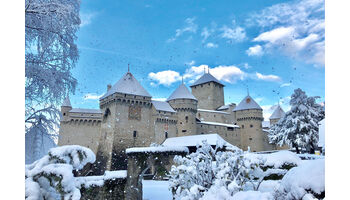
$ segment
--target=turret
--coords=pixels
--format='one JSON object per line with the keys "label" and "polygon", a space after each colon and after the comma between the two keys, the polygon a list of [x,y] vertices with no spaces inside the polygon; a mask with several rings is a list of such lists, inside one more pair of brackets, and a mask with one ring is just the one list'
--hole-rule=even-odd
{"label": "turret", "polygon": [[61,106],[61,111],[62,117],[61,121],[68,121],[69,115],[69,111],[73,109],[72,108],[69,97],[67,96],[63,102],[63,104]]}
{"label": "turret", "polygon": [[280,107],[280,106],[279,104],[272,114],[269,119],[270,119],[270,124],[271,126],[279,121],[285,114],[284,110]]}
{"label": "turret", "polygon": [[225,105],[224,100],[224,91],[223,89],[224,85],[212,75],[211,75],[208,70],[208,73],[206,73],[201,77],[193,84],[190,86],[192,90],[192,94],[198,99],[198,108],[200,109],[215,110],[224,105]]}
{"label": "turret", "polygon": [[167,100],[167,101],[171,106],[177,113],[178,118],[177,123],[177,136],[181,136],[194,135],[196,134],[196,121],[197,105],[198,101],[197,100],[189,91],[186,86],[182,83],[170,96]]}
{"label": "turret", "polygon": [[262,109],[248,94],[233,110],[235,114],[238,126],[240,126],[242,149],[246,150],[250,147],[251,151],[262,151],[264,148],[262,129],[263,114]]}

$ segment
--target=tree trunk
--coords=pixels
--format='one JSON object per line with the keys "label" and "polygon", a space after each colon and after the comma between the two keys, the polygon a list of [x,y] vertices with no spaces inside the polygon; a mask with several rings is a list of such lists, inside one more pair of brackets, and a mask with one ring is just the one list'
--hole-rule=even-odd
{"label": "tree trunk", "polygon": [[313,144],[311,142],[310,146],[311,146],[309,153],[311,154],[315,154],[315,149]]}
{"label": "tree trunk", "polygon": [[300,153],[298,147],[295,143],[292,143],[292,146],[296,149],[296,153],[299,154]]}

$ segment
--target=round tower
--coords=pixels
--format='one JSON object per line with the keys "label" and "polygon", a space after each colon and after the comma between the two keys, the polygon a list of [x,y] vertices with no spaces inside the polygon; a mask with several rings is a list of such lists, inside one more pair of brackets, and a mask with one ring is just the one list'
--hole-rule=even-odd
{"label": "round tower", "polygon": [[167,100],[167,101],[171,106],[177,113],[178,120],[177,121],[177,136],[183,136],[194,135],[197,133],[196,126],[196,121],[197,105],[198,101],[197,100],[189,91],[186,86],[182,83],[170,96]]}
{"label": "round tower", "polygon": [[284,110],[280,107],[280,106],[279,104],[272,114],[269,119],[270,119],[270,126],[272,126],[272,125],[277,123],[285,114]]}
{"label": "round tower", "polygon": [[241,145],[243,150],[247,150],[249,146],[252,152],[263,151],[264,149],[264,136],[262,132],[263,111],[261,107],[248,95],[238,104],[238,106],[233,109],[236,117],[237,125],[240,126],[241,140]]}
{"label": "round tower", "polygon": [[223,89],[224,85],[218,80],[208,72],[198,79],[195,83],[190,86],[192,90],[192,94],[198,99],[198,108],[202,109],[215,110],[224,105],[225,105],[224,98],[224,91]]}
{"label": "round tower", "polygon": [[63,104],[61,106],[61,112],[62,116],[61,121],[68,121],[69,119],[69,111],[73,109],[72,108],[69,97],[67,96],[63,102]]}

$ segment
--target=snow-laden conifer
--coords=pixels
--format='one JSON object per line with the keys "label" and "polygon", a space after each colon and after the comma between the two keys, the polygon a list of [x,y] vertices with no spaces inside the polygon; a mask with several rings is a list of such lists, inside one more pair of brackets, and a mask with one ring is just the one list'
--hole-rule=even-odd
{"label": "snow-laden conifer", "polygon": [[324,111],[321,105],[316,103],[316,97],[308,97],[300,88],[295,90],[290,100],[291,110],[286,113],[279,121],[270,128],[269,134],[269,138],[270,142],[281,146],[286,144],[291,147],[296,148],[297,153],[299,153],[299,148],[304,148],[312,153],[317,146],[318,138],[318,122],[324,118]]}

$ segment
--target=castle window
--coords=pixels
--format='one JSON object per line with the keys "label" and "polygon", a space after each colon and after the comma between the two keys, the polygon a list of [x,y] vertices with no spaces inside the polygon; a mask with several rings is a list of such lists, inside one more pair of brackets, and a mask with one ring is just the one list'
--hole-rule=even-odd
{"label": "castle window", "polygon": [[242,125],[242,129],[244,129],[244,125]]}
{"label": "castle window", "polygon": [[253,126],[254,125],[250,124],[250,128],[253,128]]}
{"label": "castle window", "polygon": [[136,138],[137,136],[137,131],[133,131],[133,137]]}
{"label": "castle window", "polygon": [[182,130],[183,133],[187,132],[187,130]]}
{"label": "castle window", "polygon": [[63,116],[67,115],[65,114],[67,113],[63,113]]}
{"label": "castle window", "polygon": [[217,115],[214,115],[214,119],[216,116]]}
{"label": "castle window", "polygon": [[188,123],[188,116],[185,117],[186,123]]}
{"label": "castle window", "polygon": [[203,132],[200,134],[205,134]]}
{"label": "castle window", "polygon": [[165,132],[165,138],[168,138],[168,132]]}
{"label": "castle window", "polygon": [[229,131],[233,131],[235,129],[232,127],[227,127],[228,132]]}
{"label": "castle window", "polygon": [[253,138],[249,138],[250,142],[252,139]]}

